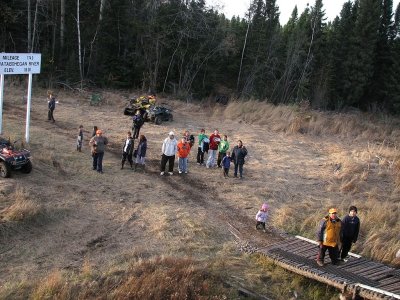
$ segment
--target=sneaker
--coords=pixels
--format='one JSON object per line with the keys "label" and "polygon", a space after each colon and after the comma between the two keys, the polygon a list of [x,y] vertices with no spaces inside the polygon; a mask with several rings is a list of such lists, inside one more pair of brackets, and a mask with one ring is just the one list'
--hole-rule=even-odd
{"label": "sneaker", "polygon": [[161,172],[160,174],[162,177],[165,173],[166,172]]}
{"label": "sneaker", "polygon": [[263,232],[266,233],[266,231],[267,230],[263,229]]}
{"label": "sneaker", "polygon": [[183,172],[186,174],[188,174],[188,171]]}
{"label": "sneaker", "polygon": [[173,174],[173,172],[167,172],[170,173],[168,174],[172,176]]}
{"label": "sneaker", "polygon": [[324,265],[325,264],[321,261],[319,260],[315,261],[317,262],[317,265],[323,267]]}
{"label": "sneaker", "polygon": [[177,172],[180,174],[182,174],[182,171]]}
{"label": "sneaker", "polygon": [[201,165],[201,163],[197,162],[197,165]]}

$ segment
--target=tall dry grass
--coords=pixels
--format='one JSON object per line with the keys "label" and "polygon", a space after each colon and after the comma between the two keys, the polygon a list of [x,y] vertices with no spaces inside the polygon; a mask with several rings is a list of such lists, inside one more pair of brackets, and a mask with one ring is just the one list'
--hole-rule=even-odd
{"label": "tall dry grass", "polygon": [[5,222],[9,222],[13,221],[16,222],[27,221],[32,220],[40,216],[44,213],[44,209],[42,205],[35,200],[31,198],[29,194],[21,187],[17,187],[17,189],[6,196],[11,200],[11,204],[0,211],[0,218]]}
{"label": "tall dry grass", "polygon": [[385,116],[358,112],[349,114],[351,113],[322,112],[310,110],[303,106],[294,105],[290,106],[284,105],[275,105],[265,102],[252,100],[247,102],[236,101],[230,102],[223,111],[223,117],[230,119],[241,120],[247,123],[267,126],[270,130],[289,133],[305,133],[315,135],[334,136],[359,140],[366,140],[380,142],[384,141],[392,145],[398,146],[400,135],[400,124],[397,119]]}
{"label": "tall dry grass", "polygon": [[37,281],[29,288],[32,290],[31,299],[232,299],[235,291],[226,287],[222,278],[208,271],[208,267],[189,258],[155,257],[150,259],[133,261],[127,269],[115,269],[111,272],[100,273],[90,267],[88,261],[84,262],[81,271],[77,273],[54,271],[44,278]]}
{"label": "tall dry grass", "polygon": [[353,247],[354,251],[377,260],[399,266],[400,262],[394,255],[400,248],[400,222],[397,222],[400,205],[400,154],[399,150],[400,124],[397,119],[385,116],[362,113],[332,113],[313,111],[303,106],[275,106],[269,103],[255,101],[231,102],[222,113],[225,118],[238,120],[251,124],[263,125],[270,130],[277,132],[283,132],[290,135],[301,134],[312,137],[313,141],[320,138],[324,148],[324,155],[328,156],[332,163],[332,172],[327,182],[326,191],[332,194],[332,199],[327,198],[324,202],[310,198],[282,205],[273,212],[272,223],[290,233],[304,235],[315,240],[316,228],[320,220],[326,213],[330,206],[338,207],[342,216],[346,215],[349,205],[356,205],[359,209],[359,216],[361,220],[361,235],[358,243]]}

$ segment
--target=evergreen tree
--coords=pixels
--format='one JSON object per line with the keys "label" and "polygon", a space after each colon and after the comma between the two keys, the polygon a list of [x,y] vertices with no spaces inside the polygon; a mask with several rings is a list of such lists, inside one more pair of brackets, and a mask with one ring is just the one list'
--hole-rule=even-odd
{"label": "evergreen tree", "polygon": [[357,8],[357,19],[355,24],[354,43],[349,61],[348,75],[349,81],[344,87],[345,101],[346,105],[368,108],[368,102],[366,98],[366,91],[372,79],[374,71],[374,65],[380,20],[381,11],[380,0],[360,0],[359,5]]}

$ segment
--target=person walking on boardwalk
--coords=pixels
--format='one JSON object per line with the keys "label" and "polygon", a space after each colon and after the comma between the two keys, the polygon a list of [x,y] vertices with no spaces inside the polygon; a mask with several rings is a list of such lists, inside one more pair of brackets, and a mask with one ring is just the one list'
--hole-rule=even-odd
{"label": "person walking on boardwalk", "polygon": [[103,173],[103,171],[102,164],[104,155],[105,147],[108,143],[108,139],[101,134],[103,134],[102,130],[98,129],[96,132],[96,136],[92,137],[89,143],[91,145],[92,149],[92,156],[93,170],[97,170],[98,173]]}
{"label": "person walking on boardwalk", "polygon": [[360,221],[357,215],[357,207],[351,205],[349,209],[349,214],[344,217],[342,221],[341,232],[341,242],[342,246],[341,250],[341,254],[340,256],[342,261],[344,261],[348,254],[351,248],[352,243],[356,243],[359,233],[360,225]]}
{"label": "person walking on boardwalk", "polygon": [[329,214],[320,221],[317,233],[317,239],[319,243],[319,251],[317,257],[317,264],[320,266],[324,266],[324,259],[326,251],[328,249],[329,256],[333,265],[338,264],[339,260],[339,250],[341,227],[341,220],[337,216],[337,208],[329,208]]}
{"label": "person walking on boardwalk", "polygon": [[121,169],[123,169],[126,161],[127,159],[130,164],[131,170],[133,167],[133,160],[132,158],[134,146],[134,138],[133,140],[130,130],[128,133],[127,131],[127,136],[124,142],[122,149]]}
{"label": "person walking on boardwalk", "polygon": [[169,170],[168,171],[169,175],[173,175],[173,170],[175,158],[175,155],[177,151],[177,140],[175,139],[175,135],[173,131],[171,131],[170,133],[169,131],[169,136],[163,141],[162,148],[162,153],[160,170],[161,172],[160,174],[161,176],[165,174],[166,163],[168,162],[169,166]]}

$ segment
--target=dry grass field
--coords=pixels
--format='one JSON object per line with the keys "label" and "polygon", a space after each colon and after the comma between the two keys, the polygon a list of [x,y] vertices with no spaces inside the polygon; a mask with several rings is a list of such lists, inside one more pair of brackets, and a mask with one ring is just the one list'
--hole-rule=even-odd
{"label": "dry grass field", "polygon": [[[34,90],[32,97],[31,127],[29,148],[33,157],[33,170],[31,174],[13,173],[11,178],[0,180],[0,299],[241,299],[236,288],[243,287],[271,299],[336,299],[337,295],[330,289],[282,270],[264,258],[241,251],[246,245],[263,246],[281,239],[282,233],[298,234],[314,239],[317,224],[331,206],[337,206],[343,217],[350,205],[358,206],[361,223],[361,236],[353,251],[376,260],[400,267],[400,259],[394,256],[400,248],[400,155],[399,150],[400,126],[395,120],[382,116],[373,116],[360,113],[331,114],[312,111],[305,107],[274,106],[254,101],[244,103],[232,102],[225,107],[201,103],[187,103],[161,97],[157,101],[173,107],[174,121],[155,125],[147,122],[140,131],[149,139],[146,171],[119,170],[122,142],[131,125],[130,118],[122,114],[126,99],[123,92],[104,91],[102,105],[89,107],[88,95],[62,91],[56,92],[59,103],[55,111],[55,124],[47,122],[46,90]],[[195,164],[196,147],[190,155],[188,175],[159,176],[159,165],[162,141],[172,129],[178,137],[187,129],[196,134],[204,127],[209,135],[216,127],[227,136],[233,147],[240,138],[249,151],[245,166],[244,179],[223,178],[221,169],[207,169]],[[8,84],[4,92],[3,135],[13,140],[23,139],[25,132],[25,90]],[[110,142],[104,157],[104,175],[91,171],[91,159],[88,141],[93,124],[103,129]],[[271,215],[267,233],[256,231],[254,217],[262,202],[270,203]],[[76,134],[81,123],[86,131],[83,152],[75,151]]]}

